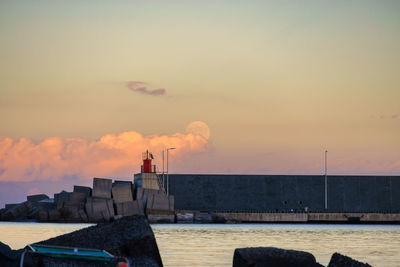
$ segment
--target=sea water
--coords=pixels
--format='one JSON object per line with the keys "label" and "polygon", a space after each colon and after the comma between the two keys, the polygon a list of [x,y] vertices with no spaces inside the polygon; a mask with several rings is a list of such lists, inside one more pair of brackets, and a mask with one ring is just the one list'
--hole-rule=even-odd
{"label": "sea water", "polygon": [[[246,247],[269,246],[306,251],[312,253],[320,263],[326,266],[334,252],[338,252],[347,255],[360,261],[367,262],[373,266],[400,267],[400,225],[338,225],[316,224],[226,224],[154,224],[152,226],[164,265],[168,267],[179,266],[232,266],[233,255],[235,248]],[[14,249],[23,248],[25,245],[90,226],[91,224],[30,223],[0,222],[0,241],[9,245]]]}

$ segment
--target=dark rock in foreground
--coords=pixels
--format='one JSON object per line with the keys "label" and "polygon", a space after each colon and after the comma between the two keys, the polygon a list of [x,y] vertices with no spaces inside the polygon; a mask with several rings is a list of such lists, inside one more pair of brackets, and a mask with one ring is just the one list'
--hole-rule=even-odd
{"label": "dark rock in foreground", "polygon": [[22,249],[20,250],[13,250],[7,245],[1,242],[0,243],[0,266],[4,267],[19,266],[19,260],[21,255],[23,251]]}
{"label": "dark rock in foreground", "polygon": [[234,254],[233,263],[233,267],[260,267],[264,266],[273,267],[319,267],[323,266],[316,262],[315,257],[311,253],[300,251],[292,250],[288,250],[271,247],[256,247],[252,248],[239,248],[235,250]]}
{"label": "dark rock in foreground", "polygon": [[144,216],[135,215],[133,216],[125,217],[110,223],[106,223],[86,228],[67,234],[39,242],[39,244],[87,248],[100,249],[105,250],[116,256],[125,257],[131,261],[131,266],[163,266],[162,262],[153,232]]}
{"label": "dark rock in foreground", "polygon": [[23,266],[26,267],[83,267],[114,267],[118,265],[118,260],[114,259],[108,262],[96,261],[89,261],[81,259],[72,259],[60,258],[48,257],[34,254],[30,253],[26,253],[24,259]]}
{"label": "dark rock in foreground", "polygon": [[332,256],[330,261],[328,267],[371,267],[371,265],[357,261],[347,256],[339,254],[340,253],[334,253]]}

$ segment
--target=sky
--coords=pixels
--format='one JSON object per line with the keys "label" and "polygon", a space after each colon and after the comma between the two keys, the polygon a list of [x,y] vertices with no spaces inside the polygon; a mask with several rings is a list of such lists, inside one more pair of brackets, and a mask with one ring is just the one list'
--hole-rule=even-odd
{"label": "sky", "polygon": [[91,185],[93,176],[132,179],[132,174],[140,171],[141,153],[148,149],[153,152],[158,169],[162,170],[162,149],[176,147],[169,152],[169,172],[174,173],[310,174],[324,174],[324,152],[328,149],[328,174],[400,175],[400,1],[318,1],[11,1],[0,1],[0,204],[25,200],[26,194],[41,193],[49,194],[72,189],[73,184]]}

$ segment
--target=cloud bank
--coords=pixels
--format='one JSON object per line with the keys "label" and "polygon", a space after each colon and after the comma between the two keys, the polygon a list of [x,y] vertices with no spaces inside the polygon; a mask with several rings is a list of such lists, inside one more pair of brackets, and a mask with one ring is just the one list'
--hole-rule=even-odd
{"label": "cloud bank", "polygon": [[[109,134],[102,136],[99,140],[91,141],[81,137],[67,138],[53,137],[47,138],[38,143],[26,138],[14,139],[0,136],[0,181],[30,181],[49,180],[56,181],[64,178],[71,177],[82,179],[90,179],[95,176],[102,177],[128,177],[139,170],[141,163],[141,153],[148,149],[158,155],[166,146],[178,148],[173,153],[175,158],[186,158],[193,154],[204,152],[208,150],[210,146],[208,140],[200,135],[189,133],[177,133],[170,135],[143,135],[134,131],[130,131],[117,134]],[[159,155],[158,160],[162,160]]]}
{"label": "cloud bank", "polygon": [[142,93],[143,94],[155,96],[164,95],[166,94],[166,90],[164,88],[154,89],[152,90],[148,89],[148,85],[146,83],[138,81],[129,81],[125,83],[125,86],[129,89],[134,92]]}

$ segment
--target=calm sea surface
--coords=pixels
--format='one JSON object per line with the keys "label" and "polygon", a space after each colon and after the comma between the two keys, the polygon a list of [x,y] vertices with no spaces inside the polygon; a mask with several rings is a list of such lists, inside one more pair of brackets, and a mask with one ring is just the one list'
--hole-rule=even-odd
{"label": "calm sea surface", "polygon": [[[301,250],[311,252],[321,264],[327,265],[333,252],[339,252],[375,266],[389,266],[396,267],[400,266],[400,225],[309,225],[287,224],[270,224],[198,225],[190,225],[174,224],[172,225],[152,225],[163,261],[165,266],[232,266],[232,261],[234,249],[240,247],[265,246],[273,246],[283,248]],[[27,244],[35,242],[89,226],[92,224],[76,224],[16,223],[0,222],[0,241],[9,245],[15,249],[23,248]]]}

